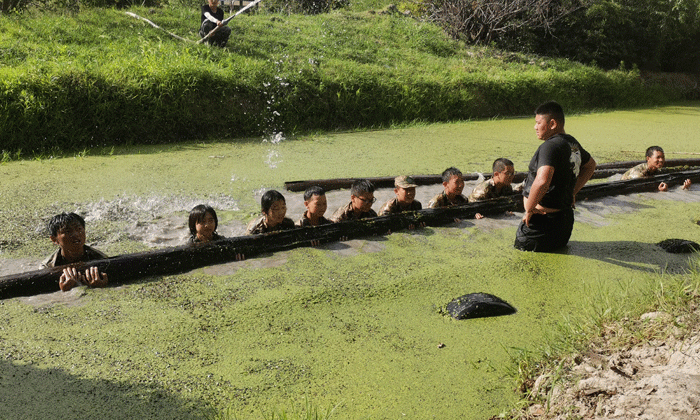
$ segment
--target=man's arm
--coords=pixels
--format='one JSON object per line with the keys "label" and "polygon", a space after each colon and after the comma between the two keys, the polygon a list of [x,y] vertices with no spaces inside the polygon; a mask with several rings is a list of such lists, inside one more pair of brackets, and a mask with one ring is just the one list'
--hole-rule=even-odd
{"label": "man's arm", "polygon": [[530,189],[529,197],[524,198],[524,203],[525,213],[523,217],[523,221],[529,228],[529,222],[532,215],[536,213],[541,213],[541,211],[537,209],[537,206],[548,190],[554,174],[554,167],[546,165],[538,168],[536,176]]}
{"label": "man's arm", "polygon": [[597,165],[596,161],[591,157],[586,164],[584,164],[581,168],[575,184],[573,193],[574,201],[572,204],[575,204],[577,194],[580,190],[587,182],[592,176],[594,172]]}

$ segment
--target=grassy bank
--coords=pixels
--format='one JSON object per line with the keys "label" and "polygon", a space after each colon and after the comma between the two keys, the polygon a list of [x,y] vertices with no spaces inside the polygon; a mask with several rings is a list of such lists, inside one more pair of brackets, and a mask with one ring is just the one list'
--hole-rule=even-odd
{"label": "grassy bank", "polygon": [[[547,342],[535,350],[514,352],[513,374],[524,397],[513,411],[502,416],[509,419],[552,418],[582,418],[572,400],[564,398],[562,389],[576,389],[579,380],[587,375],[575,367],[594,354],[610,357],[619,352],[641,347],[672,346],[679,341],[689,345],[689,339],[695,338],[700,330],[700,314],[697,309],[700,299],[700,271],[698,254],[689,256],[689,270],[682,274],[672,275],[658,273],[645,275],[635,280],[641,287],[637,293],[631,294],[624,300],[617,299],[608,291],[601,291],[596,295],[588,298],[584,305],[588,310],[567,318],[559,324],[558,329]],[[531,406],[546,408],[539,415],[533,416]],[[655,360],[654,364],[661,365],[664,360]],[[641,316],[646,313],[653,316]]]}
{"label": "grassy bank", "polygon": [[[315,16],[257,14],[240,16],[232,21],[233,35],[227,48],[219,49],[179,41],[145,23],[114,9],[89,9],[65,16],[42,13],[3,16],[0,22],[0,149],[12,157],[20,150],[25,153],[83,149],[91,146],[168,143],[191,139],[267,136],[282,132],[288,135],[302,132],[384,126],[411,121],[445,121],[511,115],[528,115],[538,103],[553,98],[561,101],[568,111],[629,107],[657,104],[681,98],[682,91],[645,86],[635,71],[607,71],[571,62],[502,52],[486,48],[469,48],[446,37],[439,28],[403,15],[347,11]],[[192,40],[197,40],[198,11],[180,8],[155,9],[133,8],[134,13],[147,17],[168,30]]]}

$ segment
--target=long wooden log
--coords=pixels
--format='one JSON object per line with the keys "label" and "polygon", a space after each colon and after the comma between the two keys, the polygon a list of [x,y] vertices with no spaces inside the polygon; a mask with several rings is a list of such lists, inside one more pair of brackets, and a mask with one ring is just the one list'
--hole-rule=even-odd
{"label": "long wooden log", "polygon": [[[353,182],[359,178],[338,178],[336,179],[326,179],[299,181],[293,181],[285,182],[284,186],[288,191],[301,192],[312,186],[321,186],[327,191],[342,189],[349,189]],[[598,165],[592,179],[600,179],[624,172],[630,168],[644,162],[645,161],[628,161],[626,162],[615,162],[602,164]],[[674,168],[683,167],[700,166],[700,159],[671,159],[666,162],[665,169],[670,172]],[[413,177],[417,185],[432,185],[442,183],[441,175],[417,175]],[[373,177],[368,179],[378,188],[394,188],[394,177]],[[478,179],[483,175],[487,180],[492,174],[466,173],[463,177],[465,181],[473,181]],[[513,182],[518,183],[525,179],[527,172],[517,172],[513,178]]]}
{"label": "long wooden log", "polygon": [[[411,225],[442,226],[453,222],[455,218],[466,219],[473,218],[477,212],[486,215],[501,214],[506,211],[522,211],[523,201],[519,193],[494,200],[472,203],[443,209],[426,209],[357,221],[351,221],[315,227],[299,228],[271,234],[230,238],[204,244],[175,247],[119,256],[77,264],[82,270],[95,266],[101,271],[108,273],[111,283],[128,283],[142,278],[180,273],[202,267],[236,260],[236,255],[242,253],[248,258],[262,254],[311,245],[312,239],[321,243],[337,242],[343,238],[353,239],[407,229]],[[577,194],[578,201],[612,195],[617,195],[656,190],[660,182],[666,182],[670,186],[681,184],[687,178],[696,183],[700,182],[700,169],[638,179],[587,185]],[[0,277],[0,299],[58,291],[58,280],[64,267],[39,270]]]}

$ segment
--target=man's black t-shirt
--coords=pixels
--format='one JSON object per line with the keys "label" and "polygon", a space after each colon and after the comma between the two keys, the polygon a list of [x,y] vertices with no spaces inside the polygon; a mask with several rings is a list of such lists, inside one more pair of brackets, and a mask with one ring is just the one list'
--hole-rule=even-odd
{"label": "man's black t-shirt", "polygon": [[524,197],[528,197],[538,169],[542,166],[554,166],[554,174],[548,190],[540,202],[540,206],[556,209],[570,208],[573,203],[573,191],[581,166],[585,165],[591,159],[591,155],[584,149],[574,137],[567,134],[556,134],[542,143],[535,153],[528,167],[528,175],[523,192]]}

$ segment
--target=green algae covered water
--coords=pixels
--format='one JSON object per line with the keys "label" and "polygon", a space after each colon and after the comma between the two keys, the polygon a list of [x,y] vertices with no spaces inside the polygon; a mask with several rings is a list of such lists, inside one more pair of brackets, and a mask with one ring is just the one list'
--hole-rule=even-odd
{"label": "green algae covered water", "polygon": [[[454,418],[487,419],[507,409],[518,398],[509,375],[512,353],[533,348],[554,334],[563,319],[585,313],[605,299],[630,301],[662,274],[673,277],[689,269],[698,256],[668,254],[653,244],[672,237],[700,241],[700,189],[640,194],[578,203],[576,226],[568,250],[560,254],[522,253],[511,248],[519,214],[413,231],[301,249],[206,268],[175,276],[152,278],[99,290],[75,289],[69,292],[0,301],[0,418],[272,418],[275,413],[300,413],[311,407],[339,419]],[[466,172],[486,172],[495,157],[509,156],[522,171],[538,145],[531,118],[424,126],[395,130],[314,136],[277,142],[256,140],[117,150],[110,154],[1,164],[0,194],[4,203],[0,241],[0,275],[32,268],[53,249],[42,227],[48,217],[59,211],[79,211],[87,220],[88,242],[111,255],[180,243],[186,236],[185,219],[190,207],[205,201],[219,211],[220,231],[236,235],[257,212],[260,194],[267,189],[282,189],[284,180],[436,173],[453,164]],[[641,159],[645,148],[654,143],[666,148],[668,158],[693,157],[700,125],[700,107],[693,105],[568,117],[567,128],[600,162]],[[453,298],[472,292],[493,293],[517,307],[518,313],[503,317],[456,321],[445,315],[444,306]],[[286,193],[290,216],[295,219],[303,212],[299,194]],[[347,191],[329,193],[329,213],[347,200]],[[418,196],[423,201],[440,190],[425,186]],[[393,191],[378,191],[379,201],[390,198]]]}

